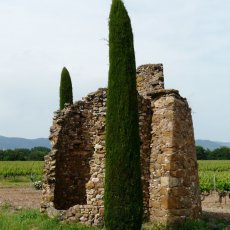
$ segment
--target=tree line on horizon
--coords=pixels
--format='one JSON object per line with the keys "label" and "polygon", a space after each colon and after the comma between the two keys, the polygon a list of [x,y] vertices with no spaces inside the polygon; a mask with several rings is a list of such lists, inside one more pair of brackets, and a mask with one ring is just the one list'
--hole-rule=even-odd
{"label": "tree line on horizon", "polygon": [[[50,149],[46,147],[35,147],[31,149],[24,148],[10,149],[0,150],[0,161],[43,161],[46,154],[47,155],[50,151]],[[197,161],[198,160],[230,160],[230,148],[228,147],[222,147],[214,149],[215,150],[206,149],[201,146],[196,146]]]}
{"label": "tree line on horizon", "polygon": [[203,148],[202,146],[196,146],[197,161],[198,160],[230,160],[230,148],[228,147],[220,147],[213,150]]}
{"label": "tree line on horizon", "polygon": [[12,149],[0,150],[0,161],[44,161],[44,156],[48,154],[50,151],[50,149],[45,147],[35,147],[31,149],[24,148]]}

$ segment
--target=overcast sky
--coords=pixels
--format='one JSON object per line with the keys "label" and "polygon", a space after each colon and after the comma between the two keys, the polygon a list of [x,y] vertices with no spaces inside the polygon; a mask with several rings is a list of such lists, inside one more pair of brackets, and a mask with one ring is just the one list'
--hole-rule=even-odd
{"label": "overcast sky", "polygon": [[[0,106],[0,135],[31,138],[48,137],[54,111],[58,109],[59,103],[59,91],[60,73],[64,65],[69,71],[72,79],[74,100],[77,100],[100,87],[106,87],[107,83],[108,63],[108,46],[106,40],[108,36],[108,18],[111,1],[106,0],[0,0]],[[124,0],[125,4],[131,18],[134,36],[137,66],[142,64],[153,63],[164,63],[165,87],[179,89],[182,96],[187,98],[193,112],[193,119],[196,138],[223,141],[230,141],[230,22],[230,0],[160,0]]]}

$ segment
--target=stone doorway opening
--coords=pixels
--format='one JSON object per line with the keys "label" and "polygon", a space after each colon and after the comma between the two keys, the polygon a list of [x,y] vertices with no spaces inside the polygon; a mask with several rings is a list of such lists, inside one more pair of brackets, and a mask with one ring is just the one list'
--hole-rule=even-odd
{"label": "stone doorway opening", "polygon": [[90,177],[90,172],[89,161],[91,155],[89,151],[79,151],[75,151],[69,152],[68,156],[59,154],[59,158],[57,162],[58,167],[56,167],[56,183],[54,193],[54,205],[56,209],[61,210],[66,210],[71,207],[78,204],[81,205],[87,204],[86,188],[86,184]]}

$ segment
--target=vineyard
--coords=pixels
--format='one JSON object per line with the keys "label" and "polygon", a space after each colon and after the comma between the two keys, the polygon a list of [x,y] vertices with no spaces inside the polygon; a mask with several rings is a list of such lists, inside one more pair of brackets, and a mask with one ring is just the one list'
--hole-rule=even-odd
{"label": "vineyard", "polygon": [[230,190],[230,160],[200,160],[199,162],[198,160],[199,172],[199,176],[200,188],[202,192],[208,192],[212,190],[217,190],[220,192],[229,192]]}
{"label": "vineyard", "polygon": [[40,176],[42,175],[43,167],[44,162],[38,161],[0,161],[0,176],[3,177],[7,177],[24,176],[28,176],[35,175]]}
{"label": "vineyard", "polygon": [[[199,174],[200,188],[202,192],[208,192],[212,190],[217,190],[221,192],[226,191],[230,191],[230,160],[198,160],[199,170]],[[32,176],[30,175],[40,176],[42,175],[43,167],[44,162],[38,161],[0,161],[0,177],[4,177],[4,178],[8,177],[25,176]]]}

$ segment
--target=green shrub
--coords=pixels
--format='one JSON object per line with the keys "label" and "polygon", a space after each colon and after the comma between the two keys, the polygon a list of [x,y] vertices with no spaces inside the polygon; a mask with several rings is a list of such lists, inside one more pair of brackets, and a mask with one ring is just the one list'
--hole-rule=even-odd
{"label": "green shrub", "polygon": [[61,74],[60,91],[60,109],[62,110],[64,108],[64,104],[67,103],[68,103],[72,104],[73,102],[72,85],[71,79],[69,74],[68,70],[64,67]]}

